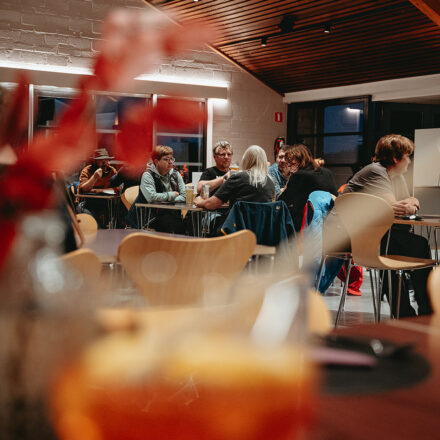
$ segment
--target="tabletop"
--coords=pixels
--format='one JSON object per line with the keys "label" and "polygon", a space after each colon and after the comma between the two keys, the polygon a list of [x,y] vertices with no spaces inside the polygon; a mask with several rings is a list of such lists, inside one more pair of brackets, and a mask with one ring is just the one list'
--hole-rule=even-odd
{"label": "tabletop", "polygon": [[[418,382],[389,391],[367,393],[339,394],[329,394],[321,393],[316,403],[314,423],[305,438],[311,440],[370,440],[375,438],[391,440],[436,438],[440,431],[440,316],[433,316],[391,321],[381,324],[354,327],[338,330],[339,334],[374,337],[402,343],[413,343],[415,353],[424,357],[429,364],[430,370],[426,378]],[[403,364],[405,360],[396,361],[396,375]]]}
{"label": "tabletop", "polygon": [[397,224],[403,224],[415,226],[437,227],[440,227],[440,216],[422,216],[422,218],[417,220],[409,220],[398,217],[395,218],[394,223]]}
{"label": "tabletop", "polygon": [[80,193],[76,195],[76,197],[81,198],[86,198],[105,199],[110,200],[114,199],[118,199],[122,196],[119,194],[115,194],[117,193],[112,194],[108,193]]}
{"label": "tabletop", "polygon": [[183,203],[136,203],[136,207],[139,208],[143,208],[166,209],[177,210],[198,211],[204,211],[204,209],[197,206],[193,204],[191,205]]}

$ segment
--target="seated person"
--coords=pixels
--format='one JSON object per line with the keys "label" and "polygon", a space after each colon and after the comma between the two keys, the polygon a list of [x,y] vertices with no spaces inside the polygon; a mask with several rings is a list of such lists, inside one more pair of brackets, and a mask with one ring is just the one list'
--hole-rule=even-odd
{"label": "seated person", "polygon": [[225,141],[219,141],[214,145],[213,152],[213,157],[216,164],[215,166],[208,168],[203,172],[197,186],[197,193],[200,194],[203,185],[208,185],[210,190],[210,195],[214,195],[218,188],[222,185],[229,175],[226,174],[229,172],[233,153],[229,142]]}
{"label": "seated person", "polygon": [[[415,214],[419,208],[419,201],[415,198],[410,196],[403,174],[407,171],[414,149],[414,143],[409,139],[401,135],[391,134],[379,139],[375,149],[375,161],[363,168],[351,178],[344,189],[344,193],[357,192],[363,192],[381,197],[390,203],[396,216]],[[410,226],[404,225],[392,225],[388,249],[388,254],[431,259],[431,254],[429,243],[425,238],[410,232]],[[430,314],[432,310],[426,289],[427,279],[431,269],[423,269],[409,272],[407,277],[403,276],[403,284],[401,298],[400,317],[412,316],[416,314],[410,303],[408,284],[407,280],[409,277],[413,287],[419,315]],[[393,313],[395,314],[397,287],[397,276],[393,273],[392,279],[393,295]],[[381,252],[385,254],[386,248],[387,234],[382,241]],[[384,290],[388,291],[387,286],[388,277],[384,276]]]}
{"label": "seated person", "polygon": [[277,199],[283,200],[288,206],[292,216],[296,231],[300,231],[303,218],[304,208],[311,193],[315,191],[325,191],[337,196],[337,190],[336,185],[332,172],[326,168],[319,167],[313,157],[308,147],[302,144],[296,144],[292,146],[286,146],[287,167],[291,174],[285,189]]}
{"label": "seated person", "polygon": [[[104,147],[96,150],[92,158],[92,163],[83,168],[80,174],[78,191],[81,193],[99,193],[106,189],[112,188],[111,179],[117,172],[115,168],[109,165],[109,160],[113,159]],[[89,199],[85,198],[81,203],[81,210],[92,215],[96,220],[100,228],[106,227],[109,221],[108,214],[108,201],[104,199]]]}
{"label": "seated person", "polygon": [[278,149],[278,154],[276,158],[276,162],[269,167],[268,172],[269,175],[273,180],[275,184],[276,194],[277,197],[284,191],[286,186],[289,175],[290,174],[288,168],[286,160],[286,152],[285,154],[286,147],[283,143]]}
{"label": "seated person", "polygon": [[[137,224],[135,203],[151,203],[170,202],[185,203],[186,199],[185,190],[185,185],[179,172],[173,169],[173,164],[175,160],[173,156],[173,149],[167,146],[159,145],[153,149],[152,158],[153,164],[148,164],[147,169],[143,174],[141,179],[139,195],[131,207],[128,217],[131,227],[138,228],[145,226]],[[152,227],[158,231],[165,232],[184,234],[185,230],[180,210],[162,209],[151,209],[150,214],[150,223],[147,227]]]}
{"label": "seated person", "polygon": [[[215,194],[207,199],[203,199],[199,197],[195,198],[195,203],[198,207],[202,207],[209,210],[216,210],[223,204],[229,202],[231,207],[238,200],[254,202],[270,202],[274,200],[275,196],[275,185],[272,180],[268,175],[267,157],[265,152],[260,146],[252,145],[245,152],[242,159],[242,171],[234,174],[217,190]],[[227,212],[220,217],[217,217],[213,228],[219,236],[218,230],[227,216]]]}

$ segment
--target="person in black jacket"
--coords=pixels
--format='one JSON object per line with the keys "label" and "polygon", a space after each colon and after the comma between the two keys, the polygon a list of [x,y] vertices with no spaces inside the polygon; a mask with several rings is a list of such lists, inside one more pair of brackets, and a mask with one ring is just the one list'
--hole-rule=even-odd
{"label": "person in black jacket", "polygon": [[278,199],[284,201],[288,206],[292,216],[296,231],[300,230],[303,217],[304,208],[307,202],[309,195],[314,191],[326,191],[336,196],[337,192],[336,184],[332,172],[326,168],[318,166],[311,153],[308,147],[302,144],[293,144],[295,145],[286,147],[286,155],[289,169],[291,173],[285,189]]}

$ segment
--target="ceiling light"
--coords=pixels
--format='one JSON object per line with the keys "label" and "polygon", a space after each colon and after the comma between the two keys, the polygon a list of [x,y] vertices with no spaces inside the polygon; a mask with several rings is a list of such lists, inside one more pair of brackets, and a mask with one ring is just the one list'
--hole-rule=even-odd
{"label": "ceiling light", "polygon": [[295,20],[293,16],[287,15],[288,16],[284,16],[280,23],[278,24],[278,28],[280,29],[282,33],[286,33],[292,31],[293,29]]}
{"label": "ceiling light", "polygon": [[267,46],[268,38],[267,36],[263,36],[261,39],[261,45],[262,47],[266,47]]}
{"label": "ceiling light", "polygon": [[328,22],[324,24],[324,33],[328,34],[331,33],[331,29],[332,25],[330,22]]}

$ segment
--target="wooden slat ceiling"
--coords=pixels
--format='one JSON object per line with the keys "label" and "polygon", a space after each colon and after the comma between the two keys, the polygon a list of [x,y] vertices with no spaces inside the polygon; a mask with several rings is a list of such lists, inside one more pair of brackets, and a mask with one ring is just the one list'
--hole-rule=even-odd
{"label": "wooden slat ceiling", "polygon": [[[425,2],[420,0],[223,0],[144,0],[166,12],[171,12],[176,20],[182,23],[192,20],[204,19],[219,31],[219,36],[211,45],[216,49],[278,92],[283,93],[391,79],[440,73],[440,27],[422,11]],[[278,25],[285,16],[294,17],[293,31],[282,33]],[[324,33],[324,25],[331,22],[331,33]],[[260,42],[263,36],[268,36],[267,46],[263,47]]]}

